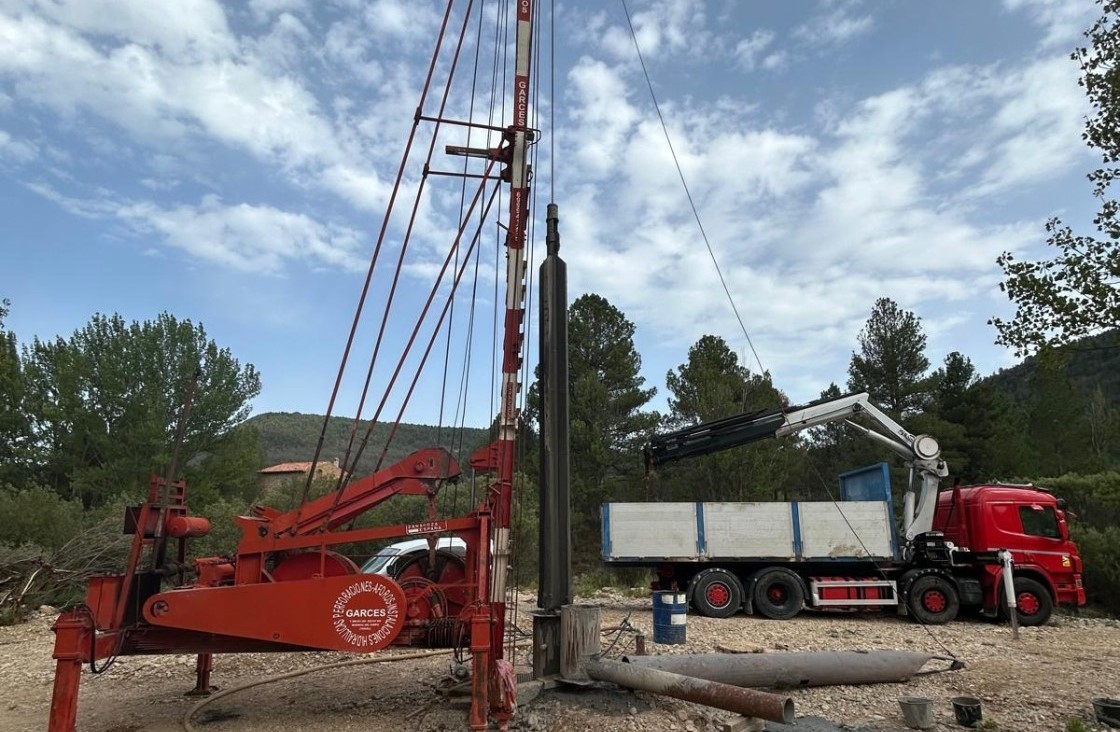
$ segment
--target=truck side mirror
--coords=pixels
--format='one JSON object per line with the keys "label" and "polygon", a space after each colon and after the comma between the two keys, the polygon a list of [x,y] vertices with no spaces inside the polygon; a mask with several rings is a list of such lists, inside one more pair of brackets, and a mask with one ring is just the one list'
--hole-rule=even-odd
{"label": "truck side mirror", "polygon": [[1063,540],[1069,540],[1069,533],[1066,515],[1066,511],[1058,510],[1056,514],[1060,535]]}

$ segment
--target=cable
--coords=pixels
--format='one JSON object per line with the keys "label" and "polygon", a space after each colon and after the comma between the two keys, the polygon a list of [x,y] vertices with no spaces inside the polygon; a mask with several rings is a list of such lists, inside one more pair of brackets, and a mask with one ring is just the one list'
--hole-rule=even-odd
{"label": "cable", "polygon": [[656,97],[650,76],[640,49],[626,0],[620,0],[625,14],[630,33],[649,91],[675,166],[704,243],[711,258],[722,286],[745,338],[758,364],[760,373],[766,372],[755,348],[727,284],[713,249],[710,243],[672,143],[668,128]]}
{"label": "cable", "polygon": [[[854,527],[848,520],[835,497],[814,462],[810,459],[809,463],[814,473],[818,478],[830,500],[835,507],[864,552],[868,561],[872,564],[878,574],[886,581],[890,581],[885,572],[871,557],[870,552]],[[943,650],[955,661],[959,660],[955,653],[950,649],[932,631],[920,617],[913,615],[914,618],[936,644]],[[896,598],[898,591],[896,587]]]}
{"label": "cable", "polygon": [[330,669],[377,663],[386,663],[390,662],[417,659],[450,653],[452,649],[441,649],[437,650],[412,653],[388,657],[377,656],[355,660],[337,662],[305,669],[300,669],[270,676],[247,683],[240,686],[219,692],[197,703],[187,711],[181,721],[181,725],[185,732],[197,732],[190,722],[191,718],[206,706],[224,697],[259,686]]}

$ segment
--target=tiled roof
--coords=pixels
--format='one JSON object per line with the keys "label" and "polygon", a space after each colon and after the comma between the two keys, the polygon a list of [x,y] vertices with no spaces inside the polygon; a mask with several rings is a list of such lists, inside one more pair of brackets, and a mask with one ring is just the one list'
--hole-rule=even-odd
{"label": "tiled roof", "polygon": [[312,462],[290,462],[288,463],[282,463],[259,470],[259,473],[273,474],[278,473],[307,473],[311,468]]}

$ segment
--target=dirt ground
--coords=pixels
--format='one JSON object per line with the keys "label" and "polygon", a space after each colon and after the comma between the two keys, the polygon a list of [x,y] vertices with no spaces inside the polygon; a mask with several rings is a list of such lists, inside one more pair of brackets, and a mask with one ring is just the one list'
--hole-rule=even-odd
{"label": "dirt ground", "polygon": [[[689,615],[686,646],[647,645],[650,653],[711,652],[730,649],[748,651],[898,649],[943,654],[942,643],[968,664],[964,670],[922,677],[908,683],[804,689],[791,692],[798,717],[821,717],[841,725],[833,729],[903,730],[898,697],[922,696],[934,699],[937,731],[957,730],[948,699],[962,694],[982,698],[984,717],[1006,731],[1064,730],[1068,719],[1078,717],[1094,730],[1090,699],[1101,696],[1120,697],[1120,621],[1059,616],[1045,627],[1023,629],[1021,640],[1013,641],[1008,626],[965,620],[927,630],[891,615],[805,614],[791,621],[773,621],[741,615],[720,621]],[[449,655],[328,670],[245,690],[216,701],[193,717],[194,728],[211,732],[295,729],[305,732],[334,731],[465,730],[466,706],[439,693],[449,670]],[[90,732],[133,732],[139,730],[182,730],[181,719],[198,701],[182,696],[193,684],[194,656],[124,657],[102,676],[83,672],[78,728]],[[665,730],[672,732],[714,732],[731,714],[662,697],[607,688],[547,690],[520,708],[511,729],[532,732],[552,731]],[[51,614],[43,611],[24,624],[0,628],[0,732],[46,729],[53,676]],[[213,683],[227,689],[275,674],[355,658],[334,653],[228,655],[216,658]],[[625,618],[652,638],[652,619],[647,602],[607,591],[581,601],[601,606],[603,628],[617,625]],[[632,636],[623,636],[608,653],[612,658],[633,651]],[[526,597],[516,624],[528,632],[532,598]]]}

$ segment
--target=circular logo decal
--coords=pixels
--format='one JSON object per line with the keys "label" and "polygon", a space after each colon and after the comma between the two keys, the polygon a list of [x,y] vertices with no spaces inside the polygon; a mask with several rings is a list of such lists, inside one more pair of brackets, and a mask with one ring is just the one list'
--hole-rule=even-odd
{"label": "circular logo decal", "polygon": [[389,585],[383,578],[357,580],[345,587],[334,602],[331,611],[333,627],[344,642],[357,650],[375,650],[388,644],[397,634],[400,621],[400,607],[397,588]]}

